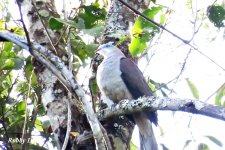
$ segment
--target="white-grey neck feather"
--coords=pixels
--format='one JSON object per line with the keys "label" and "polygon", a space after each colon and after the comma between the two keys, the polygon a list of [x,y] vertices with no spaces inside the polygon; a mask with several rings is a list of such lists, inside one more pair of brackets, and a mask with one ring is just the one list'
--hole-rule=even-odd
{"label": "white-grey neck feather", "polygon": [[112,47],[104,48],[99,51],[99,54],[103,55],[104,59],[106,59],[110,57],[120,57],[121,58],[126,56],[119,50],[121,49],[116,48],[118,47],[112,46]]}

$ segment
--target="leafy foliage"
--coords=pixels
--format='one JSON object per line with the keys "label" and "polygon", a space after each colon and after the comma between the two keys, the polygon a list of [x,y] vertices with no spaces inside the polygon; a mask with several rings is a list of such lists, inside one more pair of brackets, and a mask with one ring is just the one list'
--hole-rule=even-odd
{"label": "leafy foliage", "polygon": [[222,27],[224,27],[225,13],[225,9],[221,6],[211,5],[213,6],[209,6],[207,10],[207,14],[209,19],[212,23],[214,23],[215,26],[219,28]]}
{"label": "leafy foliage", "polygon": [[208,139],[220,147],[224,146],[223,145],[222,142],[218,140],[218,139],[213,136],[206,136]]}
{"label": "leafy foliage", "polygon": [[215,104],[219,106],[224,106],[225,108],[225,103],[224,101],[222,105],[222,99],[225,95],[225,85],[224,83],[218,91],[217,91],[215,99]]}
{"label": "leafy foliage", "polygon": [[[159,28],[155,25],[149,22],[141,17],[138,17],[133,27],[132,32],[133,36],[130,46],[129,44],[129,49],[131,53],[133,56],[137,56],[138,54],[142,53],[145,48],[147,48],[147,41],[148,43],[150,39],[154,37],[155,33],[157,33],[159,32]],[[143,13],[144,14],[150,18],[150,19],[154,19],[155,15],[163,8],[159,6],[157,7],[153,7],[150,9],[145,10]]]}
{"label": "leafy foliage", "polygon": [[193,96],[197,99],[199,99],[199,94],[198,90],[194,84],[194,83],[190,81],[191,80],[187,78],[186,80],[191,91]]}
{"label": "leafy foliage", "polygon": [[[1,124],[0,133],[1,137],[4,143],[3,143],[5,147],[10,149],[9,145],[6,145],[10,139],[12,141],[11,144],[14,149],[18,148],[19,149],[21,148],[22,132],[24,127],[25,113],[28,108],[29,110],[27,124],[27,130],[32,136],[31,132],[37,129],[41,134],[46,132],[43,130],[41,121],[37,117],[38,115],[41,116],[46,113],[43,113],[43,107],[41,110],[40,98],[41,90],[39,85],[37,79],[36,75],[33,70],[34,70],[31,57],[24,57],[22,49],[17,47],[12,43],[8,42],[2,42],[0,45],[0,126]],[[24,35],[23,29],[18,27],[11,27],[9,31],[20,35]],[[7,22],[3,23],[1,21],[0,26],[0,30],[6,30],[9,26]],[[30,148],[35,149],[46,149],[36,143],[34,144],[30,144]],[[21,72],[24,72],[24,76],[15,76]],[[42,137],[45,138],[47,134],[43,134]],[[10,21],[10,15],[8,19]],[[26,105],[26,99],[28,103]]]}

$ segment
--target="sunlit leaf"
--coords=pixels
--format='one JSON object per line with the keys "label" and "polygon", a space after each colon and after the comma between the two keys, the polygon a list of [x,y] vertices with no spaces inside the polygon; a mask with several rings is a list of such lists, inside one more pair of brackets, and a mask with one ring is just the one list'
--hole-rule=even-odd
{"label": "sunlit leaf", "polygon": [[75,137],[76,137],[80,134],[77,132],[71,132],[69,133]]}
{"label": "sunlit leaf", "polygon": [[197,99],[199,99],[199,94],[198,90],[194,84],[195,83],[191,82],[188,78],[186,80],[190,89],[193,96]]}
{"label": "sunlit leaf", "polygon": [[164,24],[166,19],[166,18],[165,14],[161,14],[163,15],[160,15],[160,24]]}
{"label": "sunlit leaf", "polygon": [[22,102],[19,102],[16,108],[17,113],[18,112],[23,111],[25,111],[26,107],[26,105],[25,101],[20,101]]}
{"label": "sunlit leaf", "polygon": [[[13,46],[13,43],[11,42],[6,42],[4,43],[4,47],[2,51],[3,52],[7,52],[8,53],[12,50]],[[1,55],[3,55],[2,53]]]}
{"label": "sunlit leaf", "polygon": [[134,144],[131,139],[130,144],[130,150],[138,150],[138,147],[135,145]]}
{"label": "sunlit leaf", "polygon": [[222,142],[220,141],[216,138],[212,136],[204,136],[206,137],[218,146],[221,147],[223,146]]}
{"label": "sunlit leaf", "polygon": [[215,104],[219,106],[223,105],[222,104],[221,101],[225,94],[225,84],[217,91],[215,99]]}
{"label": "sunlit leaf", "polygon": [[41,132],[45,131],[43,129],[41,120],[37,119],[35,120],[35,124],[34,124],[37,129]]}
{"label": "sunlit leaf", "polygon": [[[155,33],[159,32],[159,28],[157,26],[150,22],[146,20],[141,17],[138,17],[133,27],[132,32],[133,36],[130,44],[129,45],[129,50],[133,56],[137,56],[138,54],[142,53],[145,48],[147,48],[147,43],[153,36],[154,38]],[[144,11],[143,13],[151,19],[155,20],[154,19],[154,16],[163,8],[160,6],[158,7],[153,7]]]}
{"label": "sunlit leaf", "polygon": [[13,27],[12,30],[13,28],[13,33],[23,36],[25,35],[24,30],[23,28],[19,27]]}
{"label": "sunlit leaf", "polygon": [[192,3],[191,5],[191,0],[187,0],[186,5],[187,8],[190,9],[191,9],[192,5],[191,7]]}
{"label": "sunlit leaf", "polygon": [[25,75],[28,82],[32,81],[31,82],[31,84],[34,89],[38,86],[38,83],[36,74],[35,74],[33,66],[31,61],[31,57],[28,57],[26,60],[26,65],[24,66],[25,68]]}

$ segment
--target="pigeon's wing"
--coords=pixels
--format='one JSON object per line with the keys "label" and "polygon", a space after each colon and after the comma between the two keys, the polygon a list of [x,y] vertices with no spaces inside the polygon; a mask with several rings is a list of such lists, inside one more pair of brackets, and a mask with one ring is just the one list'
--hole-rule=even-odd
{"label": "pigeon's wing", "polygon": [[[143,75],[142,73],[134,62],[128,58],[121,58],[120,63],[121,77],[123,80],[126,86],[134,99],[136,99],[143,96],[153,96],[153,94],[150,88],[145,80]],[[148,116],[153,123],[157,124],[157,113],[155,112],[150,112],[146,114],[148,115]]]}

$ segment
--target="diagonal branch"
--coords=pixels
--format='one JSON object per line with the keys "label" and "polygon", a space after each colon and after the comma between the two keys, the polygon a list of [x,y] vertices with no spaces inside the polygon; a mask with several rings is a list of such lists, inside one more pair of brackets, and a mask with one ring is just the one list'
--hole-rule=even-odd
{"label": "diagonal branch", "polygon": [[178,99],[180,98],[174,99],[166,97],[161,98],[155,97],[142,97],[136,100],[125,100],[121,101],[116,105],[110,107],[103,110],[98,113],[98,117],[101,121],[107,118],[120,115],[129,114],[136,112],[145,111],[166,110],[177,111],[190,112],[188,113],[198,114],[218,119],[225,121],[225,108],[209,104],[201,101],[190,99]]}
{"label": "diagonal branch", "polygon": [[[101,129],[100,123],[95,114],[93,110],[92,106],[83,89],[79,86],[74,77],[74,76],[61,59],[55,55],[49,50],[42,46],[34,42],[31,42],[33,51],[32,50],[32,55],[39,61],[42,63],[50,70],[55,74],[67,89],[71,92],[74,97],[80,100],[81,100],[83,108],[87,117],[88,121],[90,124],[94,137],[97,149],[102,149],[102,150],[106,149],[106,141],[103,135],[103,133]],[[6,40],[14,43],[18,45],[27,50],[29,50],[26,39],[18,35],[8,32],[0,32],[0,39]],[[77,101],[73,102],[74,106],[75,104],[80,101]],[[47,61],[48,58],[51,62]]]}

